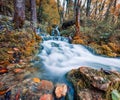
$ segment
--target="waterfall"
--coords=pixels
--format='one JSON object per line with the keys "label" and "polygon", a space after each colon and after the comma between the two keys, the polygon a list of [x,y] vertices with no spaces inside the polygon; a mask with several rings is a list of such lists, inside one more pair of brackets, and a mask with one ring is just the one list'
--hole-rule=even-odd
{"label": "waterfall", "polygon": [[60,33],[58,28],[59,28],[57,25],[56,27],[52,29],[52,31],[51,35],[54,36],[60,36]]}
{"label": "waterfall", "polygon": [[116,58],[112,58],[99,56],[94,54],[87,48],[81,45],[71,44],[68,43],[68,39],[60,36],[58,37],[51,36],[47,35],[42,37],[43,39],[43,43],[42,41],[41,45],[43,49],[39,55],[38,55],[41,59],[41,61],[45,69],[47,70],[52,74],[56,76],[63,75],[65,75],[69,70],[77,68],[81,66],[86,66],[98,69],[103,68],[103,69],[112,70],[119,70],[120,72],[120,59]]}
{"label": "waterfall", "polygon": [[38,28],[36,30],[36,34],[40,34],[41,30],[42,29]]}
{"label": "waterfall", "polygon": [[69,100],[74,100],[73,96],[74,94],[74,92],[71,85],[68,83],[65,77],[66,73],[71,70],[79,68],[80,66],[84,66],[91,67],[97,69],[104,68],[102,69],[109,70],[115,70],[120,71],[120,59],[118,58],[114,58],[104,57],[93,54],[90,49],[83,46],[84,45],[69,44],[68,42],[68,38],[63,37],[59,36],[56,37],[56,36],[45,35],[44,37],[42,34],[43,41],[40,45],[42,48],[41,52],[38,55],[39,58],[40,56],[40,61],[33,62],[35,66],[40,68],[39,75],[40,78],[47,79],[52,81],[56,83],[58,82],[62,83],[66,83],[70,88],[70,90],[68,94],[70,94]]}

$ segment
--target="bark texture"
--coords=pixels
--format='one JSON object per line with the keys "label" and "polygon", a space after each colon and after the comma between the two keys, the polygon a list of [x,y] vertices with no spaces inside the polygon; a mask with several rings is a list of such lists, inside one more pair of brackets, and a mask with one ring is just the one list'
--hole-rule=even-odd
{"label": "bark texture", "polygon": [[30,0],[31,8],[31,18],[33,26],[36,27],[37,19],[36,4],[36,0]]}
{"label": "bark texture", "polygon": [[76,29],[75,36],[79,36],[80,34],[80,0],[75,0],[75,4],[76,2],[75,7],[75,11],[76,9],[75,16],[76,17],[75,20],[76,18],[75,25]]}
{"label": "bark texture", "polygon": [[15,12],[14,10],[14,16],[13,20],[15,25],[15,28],[18,28],[16,29],[21,28],[22,28],[24,24],[25,18],[25,0],[14,0],[14,8]]}

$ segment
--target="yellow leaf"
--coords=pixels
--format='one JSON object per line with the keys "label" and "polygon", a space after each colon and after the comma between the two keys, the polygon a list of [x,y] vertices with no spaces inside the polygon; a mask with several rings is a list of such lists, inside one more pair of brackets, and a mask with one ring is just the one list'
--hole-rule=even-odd
{"label": "yellow leaf", "polygon": [[39,83],[40,81],[40,79],[38,78],[33,78],[33,80],[35,83]]}

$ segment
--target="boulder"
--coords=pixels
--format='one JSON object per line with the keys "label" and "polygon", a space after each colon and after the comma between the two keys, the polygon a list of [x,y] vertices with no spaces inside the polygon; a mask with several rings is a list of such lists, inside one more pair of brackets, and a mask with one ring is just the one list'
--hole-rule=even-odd
{"label": "boulder", "polygon": [[56,97],[59,98],[66,96],[67,92],[67,85],[65,84],[60,84],[56,86],[55,93]]}
{"label": "boulder", "polygon": [[67,76],[69,80],[73,83],[75,89],[76,95],[76,100],[88,100],[88,99],[85,98],[89,98],[89,100],[107,100],[112,100],[112,96],[110,95],[114,95],[110,93],[114,90],[120,91],[120,73],[116,71],[112,71],[101,69],[99,70],[93,69],[89,67],[80,67],[79,69],[73,70],[70,71]]}
{"label": "boulder", "polygon": [[54,100],[52,95],[50,94],[45,94],[41,96],[39,100]]}
{"label": "boulder", "polygon": [[43,80],[38,84],[37,89],[43,93],[52,93],[54,88],[54,86],[52,82],[47,80]]}

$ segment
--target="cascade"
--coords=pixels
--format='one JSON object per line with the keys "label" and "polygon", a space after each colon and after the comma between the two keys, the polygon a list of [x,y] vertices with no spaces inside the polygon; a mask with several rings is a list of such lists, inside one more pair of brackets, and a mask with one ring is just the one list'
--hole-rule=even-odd
{"label": "cascade", "polygon": [[60,36],[60,33],[57,25],[56,27],[52,29],[52,31],[51,35],[54,36]]}
{"label": "cascade", "polygon": [[115,70],[120,71],[120,59],[118,58],[112,58],[100,56],[97,55],[92,52],[91,53],[91,49],[87,48],[86,47],[82,45],[72,44],[69,43],[68,38],[63,37],[59,36],[42,35],[43,41],[40,45],[42,48],[41,52],[38,55],[39,58],[40,56],[40,61],[36,61],[35,60],[34,65],[40,68],[40,72],[39,74],[40,78],[42,78],[50,80],[54,82],[55,83],[59,82],[61,83],[65,83],[69,85],[70,89],[69,98],[72,98],[68,100],[74,100],[73,95],[74,91],[73,91],[72,87],[66,79],[65,75],[66,75],[67,72],[73,69],[76,69],[80,67],[81,66],[86,66],[91,67],[97,69],[104,68],[102,69],[109,70]]}

